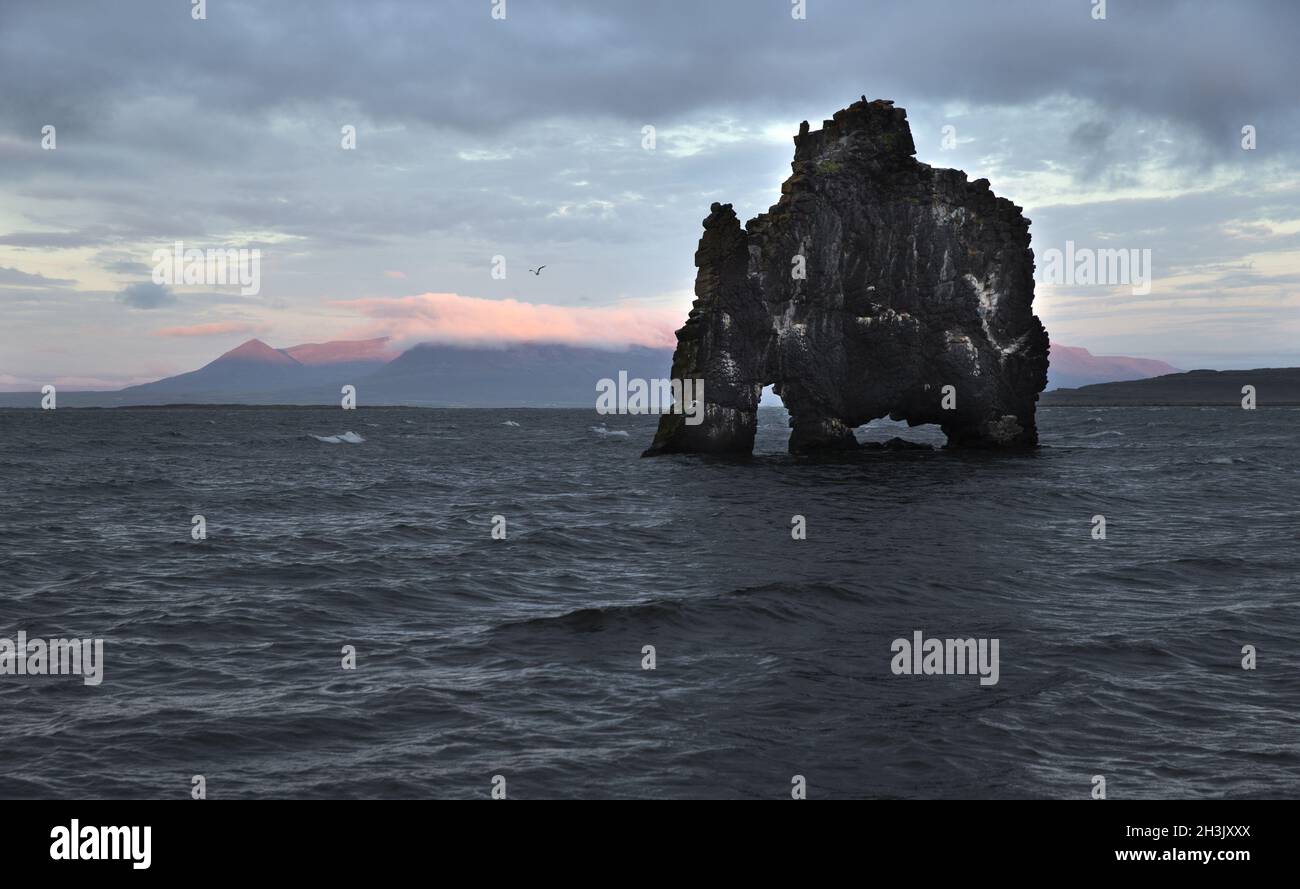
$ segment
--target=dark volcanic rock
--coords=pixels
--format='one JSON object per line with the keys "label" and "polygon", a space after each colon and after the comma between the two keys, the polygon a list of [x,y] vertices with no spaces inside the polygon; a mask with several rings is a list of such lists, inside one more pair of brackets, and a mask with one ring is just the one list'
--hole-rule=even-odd
{"label": "dark volcanic rock", "polygon": [[[665,415],[647,455],[670,452],[751,453],[761,388],[772,383],[791,414],[790,451],[858,447],[852,429],[878,417],[941,425],[951,445],[1000,447],[1036,445],[1035,404],[1046,383],[1049,337],[1032,310],[1034,286],[1028,222],[1014,204],[993,194],[986,179],[969,182],[962,171],[934,168],[918,162],[905,111],[886,101],[862,101],[836,113],[818,132],[801,125],[790,175],[777,204],[742,227],[730,204],[713,204],[696,255],[696,301],[678,335],[672,377],[704,379],[704,420],[689,426],[681,414]],[[945,407],[945,386],[954,387]]]}

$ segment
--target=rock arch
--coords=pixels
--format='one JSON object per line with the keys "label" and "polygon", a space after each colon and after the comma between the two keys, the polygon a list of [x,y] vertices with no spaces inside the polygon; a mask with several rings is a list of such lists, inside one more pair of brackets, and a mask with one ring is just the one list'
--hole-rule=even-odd
{"label": "rock arch", "polygon": [[1048,336],[1032,309],[1034,265],[1027,220],[1016,205],[991,193],[987,180],[968,181],[965,173],[918,163],[905,111],[887,101],[861,100],[810,132],[806,121],[795,138],[795,158],[778,203],[743,227],[730,204],[713,204],[696,255],[695,303],[677,337],[672,376],[704,380],[704,420],[689,426],[680,414],[663,416],[648,455],[676,452],[751,453],[762,386],[773,384],[791,413],[791,452],[858,447],[851,430],[877,417],[940,425],[954,447],[1032,447],[1038,443],[1034,409],[1047,377]]}

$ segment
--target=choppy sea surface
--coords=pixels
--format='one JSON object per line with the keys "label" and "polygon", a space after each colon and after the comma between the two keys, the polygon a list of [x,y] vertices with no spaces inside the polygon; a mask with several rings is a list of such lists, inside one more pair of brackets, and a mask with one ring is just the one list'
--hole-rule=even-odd
{"label": "choppy sea surface", "polygon": [[[0,675],[0,797],[189,797],[194,775],[204,775],[208,797],[488,797],[498,774],[511,798],[672,797],[789,798],[794,775],[805,776],[808,798],[1088,797],[1099,774],[1110,798],[1294,797],[1300,794],[1300,410],[1281,408],[1042,408],[1042,449],[1026,455],[890,450],[821,461],[785,455],[785,412],[763,409],[756,458],[743,463],[688,457],[638,458],[653,433],[654,417],[597,417],[590,411],[363,409],[0,411],[0,638],[103,638],[103,684],[88,687],[79,677]],[[987,686],[971,675],[895,676],[891,643],[919,631],[926,637],[999,639],[999,682]],[[885,439],[898,431],[876,422],[858,436]],[[192,516],[205,516],[207,540],[192,540]],[[792,539],[792,516],[804,516],[807,539]],[[1242,669],[1245,645],[1256,647],[1257,669]],[[1106,517],[1106,540],[1093,539],[1095,515]],[[355,669],[343,669],[343,646],[355,647]],[[505,517],[505,539],[493,539],[494,516]]]}

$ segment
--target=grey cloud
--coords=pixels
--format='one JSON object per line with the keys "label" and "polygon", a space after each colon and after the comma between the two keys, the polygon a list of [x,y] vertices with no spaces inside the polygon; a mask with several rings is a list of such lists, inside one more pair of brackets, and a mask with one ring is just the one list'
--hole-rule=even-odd
{"label": "grey cloud", "polygon": [[1229,235],[1229,225],[1237,220],[1265,218],[1300,219],[1300,186],[1288,189],[1270,188],[1271,177],[1267,177],[1256,186],[1237,183],[1168,198],[1132,199],[1034,208],[1032,231],[1034,249],[1063,248],[1068,239],[1080,246],[1153,250],[1157,274],[1191,270],[1210,271],[1224,265],[1240,264],[1242,257],[1253,252],[1300,249],[1300,235],[1283,235],[1249,240]]}
{"label": "grey cloud", "polygon": [[104,250],[95,255],[91,261],[100,268],[111,273],[138,278],[150,275],[153,267],[145,262],[143,258],[132,253],[112,250]]}
{"label": "grey cloud", "polygon": [[46,288],[71,286],[76,284],[76,280],[66,279],[48,278],[40,274],[30,274],[13,267],[0,267],[0,287]]}
{"label": "grey cloud", "polygon": [[[863,92],[912,101],[1015,105],[1072,95],[1096,104],[1059,151],[1053,133],[1020,131],[1006,162],[1025,170],[1041,164],[1046,149],[1078,178],[1124,187],[1156,149],[1127,127],[1142,115],[1174,118],[1200,140],[1171,161],[1199,170],[1208,156],[1237,144],[1223,130],[1250,109],[1275,147],[1292,128],[1296,111],[1283,75],[1300,73],[1279,32],[1300,14],[1290,3],[1260,3],[1241,9],[1165,0],[1112,8],[1110,20],[1094,23],[1081,2],[987,3],[929,0],[888,5],[818,0],[798,23],[784,3],[718,2],[511,4],[507,22],[492,21],[488,4],[369,3],[363,16],[345,2],[285,0],[272,7],[230,0],[206,21],[196,22],[161,0],[87,4],[54,1],[0,11],[0,80],[24,84],[0,97],[15,132],[27,135],[66,112],[59,152],[25,152],[15,163],[42,183],[24,190],[61,224],[74,229],[86,202],[99,203],[108,231],[0,235],[0,245],[52,248],[178,238],[196,240],[234,230],[269,229],[339,247],[378,246],[387,238],[459,231],[494,240],[512,231],[609,242],[631,238],[645,218],[625,203],[611,213],[556,221],[549,214],[582,198],[545,179],[559,161],[586,165],[590,199],[604,200],[627,179],[636,191],[663,192],[648,158],[608,137],[728,113],[755,121],[817,119]],[[686,158],[673,168],[674,183],[708,182],[726,200],[743,201],[734,171],[750,173],[749,191],[765,201],[777,183],[737,163],[769,157],[763,150],[722,149],[700,164]],[[475,165],[456,159],[468,140],[512,159]],[[361,127],[359,151],[338,150],[338,126],[345,121]],[[1241,59],[1229,78],[1205,63],[1207,41],[1217,58]],[[707,202],[682,213],[693,228]]]}
{"label": "grey cloud", "polygon": [[1222,275],[1201,283],[1180,285],[1177,289],[1188,292],[1219,291],[1246,288],[1271,287],[1281,293],[1283,288],[1294,288],[1300,285],[1300,273],[1292,273],[1272,275],[1249,272],[1238,272],[1232,274]]}
{"label": "grey cloud", "polygon": [[1103,120],[1086,121],[1076,126],[1069,136],[1069,143],[1072,149],[1082,156],[1082,163],[1079,167],[1079,178],[1083,180],[1094,180],[1109,168],[1111,158],[1107,151],[1108,143],[1116,128],[1115,121]]}
{"label": "grey cloud", "polygon": [[[973,3],[968,0],[918,0],[895,4],[824,0],[810,4],[807,21],[792,21],[787,3],[743,0],[684,0],[637,4],[584,0],[510,4],[507,21],[492,21],[489,4],[375,0],[360,14],[345,0],[280,0],[274,5],[228,0],[206,21],[196,23],[163,0],[124,0],[111,4],[6,4],[0,36],[0,79],[25,88],[6,91],[0,105],[26,131],[62,117],[87,130],[111,126],[113,108],[125,98],[149,96],[193,97],[200,108],[260,116],[306,106],[347,106],[376,121],[418,121],[473,132],[499,131],[524,122],[561,117],[608,115],[627,121],[666,121],[718,106],[815,117],[863,92],[892,95],[902,101],[949,100],[1020,104],[1056,94],[1083,96],[1110,107],[1178,118],[1196,126],[1213,143],[1251,122],[1282,132],[1295,126],[1294,85],[1300,70],[1291,42],[1300,21],[1300,7],[1286,0],[1212,4],[1188,0],[1113,4],[1106,22],[1090,20],[1090,4],[1076,0]],[[175,138],[177,128],[158,118],[161,138]]]}
{"label": "grey cloud", "polygon": [[121,302],[133,308],[140,309],[156,309],[176,302],[176,298],[169,288],[150,282],[139,282],[127,286],[118,294],[117,299]]}
{"label": "grey cloud", "polygon": [[51,232],[12,232],[0,236],[0,246],[7,246],[34,249],[66,249],[100,245],[110,242],[110,238],[96,231],[81,231]]}

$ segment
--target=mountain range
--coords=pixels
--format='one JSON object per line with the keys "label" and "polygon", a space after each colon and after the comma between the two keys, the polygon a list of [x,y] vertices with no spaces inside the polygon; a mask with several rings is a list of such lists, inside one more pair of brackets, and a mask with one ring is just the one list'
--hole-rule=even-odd
{"label": "mountain range", "polygon": [[1049,360],[1048,389],[1069,388],[1116,381],[1144,379],[1169,374],[1179,373],[1179,369],[1159,360],[1118,356],[1095,356],[1086,348],[1068,346],[1051,342]]}
{"label": "mountain range", "polygon": [[[343,385],[355,386],[359,405],[404,405],[438,407],[593,407],[597,380],[626,372],[629,378],[656,379],[670,375],[672,350],[632,347],[622,351],[544,343],[525,343],[497,347],[422,343],[400,353],[391,349],[386,339],[326,342],[275,349],[259,339],[251,339],[196,370],[111,392],[58,391],[58,406],[99,407],[180,404],[339,404]],[[0,393],[0,406],[37,406],[41,396],[31,393]]]}
{"label": "mountain range", "polygon": [[[60,406],[126,406],[174,403],[337,404],[343,385],[355,385],[359,404],[395,404],[443,407],[588,407],[594,404],[596,380],[626,372],[629,378],[655,379],[669,376],[673,351],[636,346],[620,351],[547,343],[478,346],[423,343],[399,353],[386,338],[303,344],[279,349],[253,338],[196,370],[113,392],[59,392]],[[1052,343],[1049,388],[1076,389],[1101,383],[1136,380],[1180,373],[1161,361],[1120,356],[1093,356],[1087,349]],[[40,398],[30,393],[0,393],[0,406],[34,406]],[[1067,394],[1057,401],[1045,397],[1045,403],[1073,403]],[[763,403],[779,404],[773,397]]]}
{"label": "mountain range", "polygon": [[129,400],[215,395],[223,399],[237,402],[252,396],[297,389],[333,386],[356,381],[378,370],[395,357],[388,351],[386,338],[359,341],[339,341],[320,344],[305,344],[277,350],[258,339],[249,340],[197,370],[124,389],[120,394]]}

